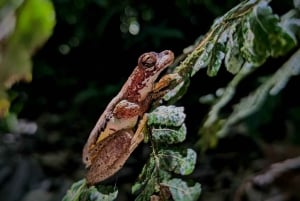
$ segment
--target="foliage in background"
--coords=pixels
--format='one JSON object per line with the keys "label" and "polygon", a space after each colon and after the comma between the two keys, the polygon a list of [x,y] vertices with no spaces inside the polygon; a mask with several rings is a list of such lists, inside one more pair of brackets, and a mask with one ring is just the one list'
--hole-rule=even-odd
{"label": "foliage in background", "polygon": [[55,23],[55,12],[51,1],[45,0],[28,0],[24,1],[20,0],[8,0],[6,1],[1,1],[0,8],[0,119],[9,113],[10,99],[6,92],[9,89],[17,82],[22,81],[30,82],[32,79],[32,63],[31,58],[33,53],[51,36]]}

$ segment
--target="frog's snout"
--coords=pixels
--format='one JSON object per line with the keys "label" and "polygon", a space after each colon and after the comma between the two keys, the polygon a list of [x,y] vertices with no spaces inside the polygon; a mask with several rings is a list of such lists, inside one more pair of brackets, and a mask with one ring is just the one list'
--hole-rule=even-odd
{"label": "frog's snout", "polygon": [[159,59],[160,57],[159,61],[161,65],[162,64],[164,66],[168,66],[172,64],[174,60],[174,53],[170,50],[165,50],[159,53]]}

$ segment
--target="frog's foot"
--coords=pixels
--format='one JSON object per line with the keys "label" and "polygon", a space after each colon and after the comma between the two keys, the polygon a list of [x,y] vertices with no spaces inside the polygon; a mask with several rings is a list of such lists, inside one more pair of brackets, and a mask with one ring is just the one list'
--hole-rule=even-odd
{"label": "frog's foot", "polygon": [[152,100],[158,101],[159,100],[166,94],[169,92],[170,88],[171,85],[175,85],[177,83],[181,80],[181,76],[179,74],[175,73],[171,74],[168,74],[161,78],[155,85],[153,90],[151,94]]}
{"label": "frog's foot", "polygon": [[178,73],[171,73],[173,74],[168,74],[164,76],[156,83],[152,92],[153,93],[157,93],[161,91],[170,85],[173,81],[177,81],[181,78]]}

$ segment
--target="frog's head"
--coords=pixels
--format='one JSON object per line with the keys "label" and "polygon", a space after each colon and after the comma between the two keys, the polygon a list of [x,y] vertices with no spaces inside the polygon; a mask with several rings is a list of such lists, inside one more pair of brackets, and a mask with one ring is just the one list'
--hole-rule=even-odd
{"label": "frog's head", "polygon": [[151,75],[159,74],[162,71],[171,64],[173,63],[174,59],[174,54],[172,51],[168,50],[165,50],[159,53],[153,52],[151,52],[145,53],[140,56],[138,60],[138,66],[143,69]]}

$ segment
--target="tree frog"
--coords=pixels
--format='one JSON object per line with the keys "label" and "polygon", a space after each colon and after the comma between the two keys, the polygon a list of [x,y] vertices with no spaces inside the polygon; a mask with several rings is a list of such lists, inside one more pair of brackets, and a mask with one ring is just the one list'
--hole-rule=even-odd
{"label": "tree frog", "polygon": [[143,139],[143,134],[142,129],[146,121],[145,113],[148,109],[155,96],[154,88],[156,87],[156,81],[161,72],[174,62],[174,53],[168,49],[159,53],[153,52],[143,53],[138,60],[137,65],[117,95],[113,98],[104,111],[90,134],[88,139],[83,149],[82,159],[86,166],[87,170],[86,178],[88,184],[93,185],[106,179],[116,173],[124,164],[130,155]]}

